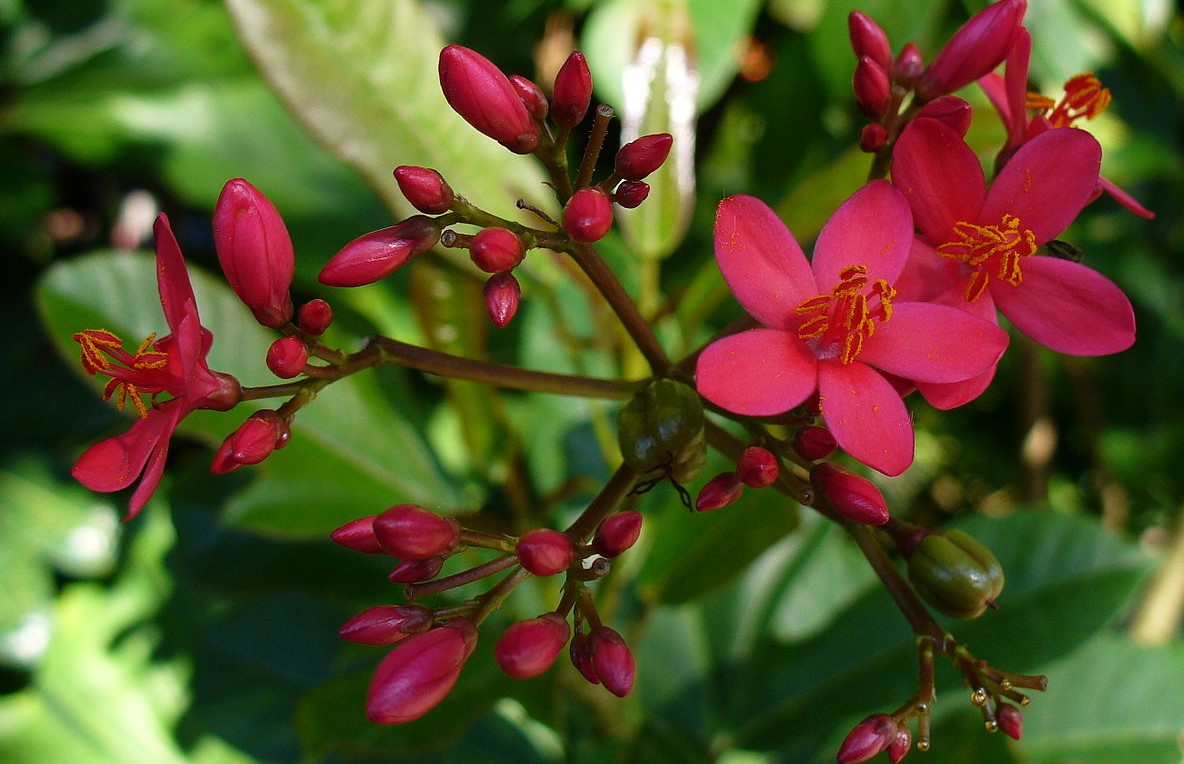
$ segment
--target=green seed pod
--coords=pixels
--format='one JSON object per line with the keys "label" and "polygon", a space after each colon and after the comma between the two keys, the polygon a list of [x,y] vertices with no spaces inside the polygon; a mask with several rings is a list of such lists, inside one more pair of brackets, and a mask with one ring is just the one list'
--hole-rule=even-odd
{"label": "green seed pod", "polygon": [[928,535],[923,538],[908,561],[908,577],[917,593],[929,604],[941,613],[963,620],[971,620],[981,615],[988,606],[992,606],[1002,590],[1004,583],[1004,575],[1001,565],[991,551],[974,538],[962,531],[953,530]]}
{"label": "green seed pod", "polygon": [[646,473],[663,468],[675,482],[687,482],[699,472],[706,458],[703,407],[698,394],[688,385],[668,379],[658,379],[648,385],[623,407],[618,416],[618,440],[623,460],[638,473]]}

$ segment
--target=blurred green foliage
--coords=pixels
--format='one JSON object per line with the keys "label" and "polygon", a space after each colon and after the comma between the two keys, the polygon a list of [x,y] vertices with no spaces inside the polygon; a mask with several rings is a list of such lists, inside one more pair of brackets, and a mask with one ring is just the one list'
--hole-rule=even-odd
{"label": "blurred green foliage", "polygon": [[[509,71],[536,76],[571,33],[603,80],[621,70],[622,2],[585,0],[226,0],[14,0],[0,5],[0,247],[0,317],[7,328],[0,450],[0,761],[17,763],[486,762],[826,762],[852,724],[905,698],[914,674],[911,634],[858,555],[837,530],[762,493],[716,515],[688,516],[665,485],[637,501],[647,518],[643,540],[599,587],[603,614],[634,644],[641,672],[635,695],[619,702],[562,666],[529,683],[500,677],[490,653],[500,627],[554,605],[554,582],[525,586],[490,623],[454,694],[422,721],[393,730],[368,725],[361,711],[366,682],[382,651],[339,642],[335,628],[358,609],[396,599],[382,562],[332,547],[323,537],[339,523],[401,501],[420,501],[494,532],[565,523],[585,504],[612,461],[614,404],[492,391],[387,369],[334,385],[299,416],[292,444],[260,466],[220,479],[207,475],[211,449],[243,416],[193,416],[174,445],[165,483],[141,518],[121,526],[122,497],[92,495],[69,480],[68,467],[86,445],[127,426],[77,371],[70,333],[101,325],[135,339],[161,327],[148,256],[126,250],[131,204],[146,197],[170,214],[195,276],[203,318],[216,337],[210,365],[264,385],[267,337],[219,280],[199,271],[214,267],[208,215],[226,178],[247,177],[283,212],[298,252],[297,296],[331,299],[338,316],[329,341],[353,349],[370,332],[546,370],[630,376],[635,362],[617,352],[612,324],[560,260],[530,257],[522,312],[505,332],[491,333],[479,301],[480,283],[460,260],[441,258],[370,288],[325,293],[314,274],[344,242],[407,214],[388,174],[397,163],[435,166],[470,200],[507,215],[520,195],[548,208],[539,170],[472,132],[445,107],[435,85],[435,53],[448,41],[475,47]],[[933,762],[1179,762],[1184,661],[1178,629],[1159,647],[1136,647],[1126,630],[1155,606],[1152,574],[1181,530],[1184,348],[1183,20],[1162,0],[1051,0],[1030,3],[1034,84],[1053,94],[1068,75],[1094,69],[1115,94],[1108,114],[1088,126],[1105,147],[1104,173],[1160,214],[1148,223],[1101,199],[1065,235],[1132,297],[1140,329],[1136,347],[1111,359],[1064,359],[1015,341],[989,393],[965,409],[940,414],[911,401],[918,429],[917,465],[885,487],[895,512],[932,525],[955,521],[992,547],[1008,574],[1000,611],[954,629],[979,654],[1006,670],[1048,672],[1052,687],[1026,710],[1023,743],[985,735],[953,672],[942,666],[932,753],[912,755]],[[861,122],[850,97],[846,13],[859,7],[882,23],[897,48],[911,38],[929,54],[982,0],[773,0],[765,5],[688,0],[702,75],[696,140],[697,192],[687,238],[656,270],[612,235],[602,249],[628,288],[663,317],[656,328],[674,356],[691,351],[738,312],[710,257],[711,216],[719,197],[742,191],[766,198],[804,241],[863,180],[869,160],[852,149]],[[971,140],[988,155],[1003,133],[979,92],[967,90],[979,116]],[[619,89],[602,80],[599,96],[621,111]],[[714,456],[703,477],[727,467]]]}

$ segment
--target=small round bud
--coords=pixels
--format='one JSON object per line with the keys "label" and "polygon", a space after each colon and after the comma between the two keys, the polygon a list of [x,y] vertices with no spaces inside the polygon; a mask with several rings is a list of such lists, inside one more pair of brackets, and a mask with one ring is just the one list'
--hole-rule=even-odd
{"label": "small round bud", "polygon": [[1022,714],[1019,709],[1012,705],[1001,702],[996,710],[996,719],[1000,730],[1016,741],[1021,740],[1023,723]]}
{"label": "small round bud", "polygon": [[816,461],[830,456],[837,449],[837,443],[832,433],[827,428],[811,425],[807,425],[798,429],[793,438],[792,445],[799,455],[810,461]]}
{"label": "small round bud", "polygon": [[869,760],[888,748],[895,739],[898,728],[896,722],[888,714],[878,713],[869,717],[855,726],[842,743],[836,757],[837,764],[855,764]]}
{"label": "small round bud", "polygon": [[958,619],[968,620],[976,618],[992,605],[1004,587],[1004,573],[1000,564],[988,548],[963,531],[953,530],[931,533],[920,540],[908,562],[908,577],[917,593],[929,604],[942,613]]}
{"label": "small round bud", "polygon": [[442,176],[434,169],[416,166],[399,166],[394,171],[394,176],[402,194],[415,209],[426,214],[440,214],[448,210],[454,199],[454,193]]}
{"label": "small round bud", "polygon": [[442,701],[455,685],[464,664],[476,646],[477,630],[471,621],[458,617],[428,631],[415,634],[401,641],[380,663],[373,676],[366,698],[366,714],[371,721],[378,724],[400,724],[420,718]]}
{"label": "small round bud", "polygon": [[838,514],[852,521],[872,525],[883,525],[889,520],[889,514],[886,502],[880,490],[869,480],[832,463],[825,462],[815,466],[811,471],[811,482],[816,491],[822,496]]}
{"label": "small round bud", "polygon": [[443,517],[415,504],[403,504],[392,506],[374,519],[374,531],[379,543],[388,554],[403,560],[421,560],[449,553],[459,544],[459,527],[454,519]]}
{"label": "small round bud", "polygon": [[604,237],[612,226],[613,218],[611,203],[607,195],[599,189],[594,187],[579,188],[568,201],[564,208],[562,217],[563,225],[569,235],[574,241],[582,243],[593,243]]}
{"label": "small round bud", "polygon": [[643,518],[640,512],[633,511],[623,511],[609,517],[600,523],[593,538],[592,545],[596,552],[606,557],[616,557],[633,546],[640,536]]}
{"label": "small round bud", "polygon": [[499,328],[505,327],[513,318],[519,306],[521,295],[521,288],[519,283],[512,273],[508,272],[493,274],[485,283],[483,293],[485,299],[487,310],[492,322]]}
{"label": "small round bud", "polygon": [[403,561],[388,574],[388,580],[394,583],[402,583],[407,584],[430,580],[436,577],[442,570],[446,557],[441,555],[424,559]]}
{"label": "small round bud", "polygon": [[561,532],[544,528],[531,530],[522,536],[516,547],[516,553],[523,567],[534,575],[549,576],[566,570],[572,563],[575,557],[575,550],[570,537]]}
{"label": "small round bud", "polygon": [[368,554],[385,554],[374,533],[373,526],[374,516],[367,516],[349,522],[334,530],[330,535],[331,540],[338,544],[350,549]]}
{"label": "small round bud", "polygon": [[712,511],[729,506],[738,501],[743,492],[745,486],[735,471],[728,471],[716,475],[703,486],[696,500],[695,507],[696,511]]}
{"label": "small round bud", "polygon": [[301,374],[307,364],[309,356],[308,348],[303,341],[296,337],[287,336],[275,340],[269,348],[266,357],[266,365],[276,376],[285,379],[293,378]]}
{"label": "small round bud", "polygon": [[866,153],[874,153],[883,148],[887,141],[888,137],[888,133],[886,129],[883,125],[877,122],[866,124],[861,130],[859,140],[860,149]]}
{"label": "small round bud", "polygon": [[668,157],[673,141],[672,137],[668,132],[643,136],[621,147],[615,157],[614,170],[617,175],[626,180],[640,181],[658,169]]}
{"label": "small round bud", "polygon": [[319,275],[320,282],[328,286],[355,287],[377,282],[404,265],[413,257],[433,247],[439,240],[440,228],[432,218],[419,215],[407,219],[396,225],[366,234],[352,241],[330,259]]}
{"label": "small round bud", "polygon": [[316,298],[302,305],[298,311],[298,325],[301,330],[310,335],[317,336],[323,333],[331,325],[333,318],[333,312],[331,307],[325,300]]}
{"label": "small round bud", "polygon": [[412,634],[425,631],[430,627],[433,617],[432,610],[422,605],[413,603],[405,605],[384,605],[372,607],[354,616],[339,628],[339,635],[344,639],[358,644],[375,645],[386,645],[395,643]]}
{"label": "small round bud", "polygon": [[624,209],[634,209],[647,199],[651,189],[646,182],[625,180],[619,183],[613,193],[613,201]]}
{"label": "small round bud", "polygon": [[767,449],[757,446],[752,446],[745,449],[738,460],[736,473],[741,482],[751,488],[763,488],[769,486],[777,480],[779,473],[779,464],[775,455]]}
{"label": "small round bud", "polygon": [[633,687],[636,671],[634,657],[622,637],[613,629],[602,626],[593,629],[589,636],[589,645],[592,655],[592,667],[604,687],[619,697],[626,697]]}
{"label": "small round bud", "polygon": [[499,640],[494,649],[494,657],[501,669],[508,675],[515,678],[526,679],[539,676],[550,668],[567,642],[570,634],[570,629],[565,619],[555,613],[548,613],[536,618],[518,622],[510,626]]}
{"label": "small round bud", "polygon": [[546,118],[549,107],[547,99],[541,88],[532,81],[519,75],[511,75],[509,79],[530,115],[537,121],[541,121]]}
{"label": "small round bud", "polygon": [[552,92],[550,111],[551,119],[557,124],[564,127],[573,127],[583,120],[589,105],[593,87],[591,75],[585,57],[578,51],[573,51],[557,73]]}
{"label": "small round bud", "polygon": [[524,255],[524,247],[520,238],[509,230],[498,227],[489,227],[481,230],[474,235],[469,248],[471,259],[478,268],[490,274],[508,272],[522,262]]}
{"label": "small round bud", "polygon": [[925,67],[923,58],[919,48],[914,43],[909,42],[901,50],[896,59],[892,68],[893,78],[896,83],[905,88],[911,88],[918,78],[924,71]]}

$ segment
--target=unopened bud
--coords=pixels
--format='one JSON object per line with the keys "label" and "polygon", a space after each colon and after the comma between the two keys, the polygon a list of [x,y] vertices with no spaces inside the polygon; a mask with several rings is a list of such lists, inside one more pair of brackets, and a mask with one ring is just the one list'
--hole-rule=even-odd
{"label": "unopened bud", "polygon": [[529,154],[537,148],[540,138],[540,127],[531,116],[513,84],[492,62],[474,51],[458,45],[449,45],[441,51],[439,62],[439,74],[442,91],[450,106],[475,129],[498,142],[516,154]]}
{"label": "unopened bud", "polygon": [[346,640],[359,644],[374,645],[386,645],[395,643],[412,634],[425,631],[430,627],[433,617],[432,610],[422,605],[413,603],[405,605],[384,605],[372,607],[354,616],[339,628],[339,636]]}
{"label": "unopened bud", "polygon": [[511,75],[509,79],[530,115],[536,120],[540,122],[546,118],[549,108],[548,100],[540,87],[532,81],[519,75]]}
{"label": "unopened bud", "polygon": [[217,202],[213,218],[214,239],[220,265],[232,289],[262,325],[276,329],[288,322],[294,313],[289,291],[294,273],[294,252],[288,232],[276,208],[261,192],[243,179],[233,179],[225,184]]}
{"label": "unopened bud", "polygon": [[892,67],[892,57],[890,41],[884,31],[878,24],[865,14],[859,11],[854,11],[848,15],[848,28],[849,36],[856,58],[868,57],[886,71],[890,71]]}
{"label": "unopened bud", "polygon": [[871,525],[883,525],[889,520],[889,514],[886,502],[880,490],[869,480],[832,463],[825,462],[815,466],[811,471],[811,482],[817,492],[823,496],[835,512],[847,519],[856,522]]}
{"label": "unopened bud", "polygon": [[303,341],[296,337],[287,336],[275,340],[268,349],[266,357],[266,365],[273,374],[282,379],[289,379],[298,376],[304,370],[309,358],[309,350]]}
{"label": "unopened bud", "polygon": [[330,535],[331,540],[338,544],[350,549],[368,554],[381,554],[385,553],[375,536],[373,528],[374,516],[367,516],[349,522],[334,530]]}
{"label": "unopened bud", "polygon": [[622,637],[613,629],[602,626],[593,629],[589,636],[589,645],[592,655],[592,666],[597,676],[606,689],[619,697],[625,697],[632,689],[636,673],[635,661],[631,652]]}
{"label": "unopened bud", "polygon": [[448,210],[454,199],[454,192],[437,170],[416,166],[399,166],[394,171],[394,176],[401,192],[411,205],[421,212],[428,214],[441,214]]}
{"label": "unopened bud", "polygon": [[877,122],[866,124],[861,130],[859,140],[859,145],[861,150],[866,153],[874,153],[883,148],[887,141],[888,137],[888,131],[883,125]]}
{"label": "unopened bud", "polygon": [[211,466],[211,472],[215,474],[225,474],[242,466],[256,464],[262,461],[276,449],[286,443],[290,435],[287,422],[274,410],[264,410],[251,415],[226,439],[216,454]]}
{"label": "unopened bud", "polygon": [[837,754],[837,764],[854,764],[869,760],[888,748],[895,739],[898,728],[896,722],[887,714],[879,713],[869,717],[854,727],[843,742]]}
{"label": "unopened bud", "polygon": [[915,44],[910,42],[903,47],[897,57],[892,69],[894,82],[907,89],[912,88],[916,81],[924,71],[925,67],[923,57],[920,50]]}
{"label": "unopened bud", "polygon": [[436,577],[442,570],[446,558],[445,554],[424,559],[403,561],[388,574],[388,580],[394,583],[410,584],[430,580]]}
{"label": "unopened bud", "polygon": [[829,429],[820,426],[808,425],[798,429],[794,436],[792,444],[796,452],[805,459],[811,461],[816,461],[830,456],[837,448],[837,442]]}
{"label": "unopened bud", "polygon": [[330,259],[319,275],[320,283],[330,286],[355,287],[376,282],[386,277],[405,264],[413,257],[433,247],[439,239],[440,228],[432,219],[418,214],[396,225],[366,234],[352,241]]}
{"label": "unopened bud", "polygon": [[992,605],[1001,592],[1005,581],[1003,569],[997,559],[987,547],[963,531],[952,530],[928,534],[918,542],[908,560],[908,577],[917,593],[929,604],[946,615],[965,620],[976,618]]}
{"label": "unopened bud", "polygon": [[632,511],[623,511],[613,515],[602,521],[596,530],[592,543],[593,548],[601,555],[607,557],[616,557],[633,546],[640,536],[643,518],[640,512]]}
{"label": "unopened bud", "polygon": [[942,95],[949,94],[987,74],[1005,60],[1018,34],[1027,5],[1027,0],[998,0],[971,17],[948,41],[916,83],[916,94],[922,103]]}
{"label": "unopened bud", "polygon": [[402,560],[422,560],[451,552],[459,543],[459,527],[454,519],[443,517],[415,504],[401,504],[390,507],[374,519],[374,532],[380,544],[387,553]]}
{"label": "unopened bud", "polygon": [[521,288],[519,283],[512,273],[508,272],[493,274],[486,282],[483,290],[487,311],[493,323],[500,328],[505,327],[513,318],[519,306],[521,295]]}
{"label": "unopened bud", "polygon": [[589,106],[593,85],[591,75],[585,57],[578,51],[573,51],[557,73],[552,92],[550,111],[551,119],[557,124],[564,127],[573,127],[583,120]]}
{"label": "unopened bud", "polygon": [[620,182],[613,191],[613,201],[624,209],[634,209],[647,199],[651,189],[646,182],[625,180]]}
{"label": "unopened bud", "polygon": [[736,472],[740,481],[750,488],[765,488],[776,481],[779,473],[779,464],[775,455],[767,449],[757,446],[752,446],[745,449],[738,460]]}
{"label": "unopened bud", "polygon": [[887,748],[887,752],[892,764],[898,764],[905,756],[910,751],[912,743],[912,736],[910,731],[907,726],[902,725],[898,729],[894,738]]}
{"label": "unopened bud", "polygon": [[865,56],[859,59],[853,77],[853,88],[857,104],[864,115],[873,120],[879,120],[886,114],[891,100],[891,89],[887,71],[869,57]]}
{"label": "unopened bud", "polygon": [[298,311],[298,325],[301,330],[310,335],[317,336],[326,331],[333,321],[333,312],[331,306],[323,299],[315,298],[302,305]]}
{"label": "unopened bud", "polygon": [[548,613],[536,618],[518,622],[510,626],[495,645],[494,656],[497,663],[506,674],[514,678],[525,679],[539,676],[550,668],[568,641],[570,629],[565,619],[555,613]]}
{"label": "unopened bud", "polygon": [[696,500],[695,507],[696,511],[712,511],[729,506],[738,501],[743,492],[745,485],[734,471],[728,471],[716,475],[703,486]]}
{"label": "unopened bud", "polygon": [[372,679],[366,698],[366,714],[372,722],[380,724],[400,724],[420,718],[443,700],[455,685],[465,662],[476,646],[477,631],[471,620],[457,618],[431,630],[413,635],[398,643],[379,665]]}
{"label": "unopened bud", "polygon": [[972,119],[972,109],[969,103],[962,99],[951,95],[946,95],[938,98],[924,105],[917,113],[915,118],[922,118],[926,117],[938,120],[957,132],[960,136],[965,137]]}
{"label": "unopened bud", "polygon": [[593,665],[592,656],[592,648],[588,634],[577,631],[572,637],[569,646],[569,656],[573,665],[590,684],[600,684],[600,680]]}
{"label": "unopened bud", "polygon": [[1019,709],[1012,705],[1001,702],[996,710],[996,720],[1000,730],[1016,741],[1021,740],[1023,723],[1022,714]]}
{"label": "unopened bud", "polygon": [[619,177],[632,181],[640,181],[658,169],[668,157],[673,141],[672,137],[668,132],[643,136],[621,147],[615,157],[614,171]]}
{"label": "unopened bud", "polygon": [[516,546],[516,553],[523,567],[534,575],[549,576],[566,570],[574,562],[575,550],[570,537],[561,532],[540,527],[524,534]]}
{"label": "unopened bud", "polygon": [[562,218],[564,228],[574,241],[582,243],[593,243],[604,237],[612,226],[613,218],[611,203],[607,195],[595,186],[577,189],[564,207]]}
{"label": "unopened bud", "polygon": [[476,266],[487,273],[495,274],[509,271],[522,262],[524,255],[523,243],[517,235],[507,229],[498,227],[488,227],[477,232],[473,237],[469,247],[470,257]]}

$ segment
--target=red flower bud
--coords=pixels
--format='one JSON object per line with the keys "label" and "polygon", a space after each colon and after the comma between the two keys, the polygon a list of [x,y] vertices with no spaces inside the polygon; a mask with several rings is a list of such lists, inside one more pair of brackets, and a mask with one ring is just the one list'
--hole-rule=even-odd
{"label": "red flower bud", "polygon": [[264,410],[251,415],[242,425],[226,438],[216,454],[211,466],[211,472],[215,474],[225,474],[245,465],[260,463],[277,448],[285,445],[290,435],[287,422],[272,410]]}
{"label": "red flower bud", "polygon": [[564,208],[562,218],[564,228],[574,241],[582,243],[591,243],[599,240],[605,236],[612,225],[613,219],[611,203],[607,195],[595,186],[577,189]]}
{"label": "red flower bud", "polygon": [[525,154],[533,152],[538,145],[540,137],[540,127],[531,116],[513,84],[492,62],[474,51],[458,45],[449,45],[440,52],[439,74],[442,91],[449,105],[474,128],[497,141],[514,153]]}
{"label": "red flower bud", "polygon": [[509,271],[492,275],[486,282],[483,291],[489,316],[495,325],[500,328],[506,326],[515,315],[519,305],[521,293],[521,289],[518,281]]}
{"label": "red flower bud", "polygon": [[430,627],[433,617],[432,610],[422,605],[413,603],[405,605],[384,605],[372,607],[354,616],[339,628],[339,636],[354,643],[370,645],[386,645],[395,643],[412,634],[425,631]]}
{"label": "red flower bud", "polygon": [[414,208],[426,214],[440,214],[448,210],[454,199],[454,193],[442,176],[434,169],[416,166],[399,166],[394,171],[394,176],[401,192]]}
{"label": "red flower bud", "polygon": [[837,449],[837,443],[832,433],[826,428],[812,425],[808,425],[798,429],[794,436],[792,443],[795,450],[805,459],[811,461],[816,461],[830,456]]}
{"label": "red flower bud", "polygon": [[873,120],[878,120],[884,116],[890,104],[891,98],[891,89],[887,72],[869,57],[865,56],[859,59],[853,75],[853,88],[857,104],[864,115]]}
{"label": "red flower bud", "polygon": [[634,209],[647,199],[651,189],[648,183],[638,181],[624,180],[619,183],[613,193],[613,201],[622,207],[628,209]]}
{"label": "red flower bud", "polygon": [[593,629],[589,636],[589,644],[592,654],[592,666],[604,687],[619,697],[626,697],[633,687],[636,671],[634,658],[622,637],[613,629],[601,626]]}
{"label": "red flower bud", "polygon": [[779,464],[775,455],[767,449],[757,446],[752,446],[745,449],[738,460],[736,473],[740,481],[750,488],[764,488],[776,481],[779,473]]}
{"label": "red flower bud", "polygon": [[287,336],[275,340],[269,348],[266,357],[266,365],[276,376],[285,379],[293,378],[299,375],[304,369],[309,357],[308,347],[298,337]]}
{"label": "red flower bud", "polygon": [[432,219],[424,216],[413,216],[396,225],[366,234],[352,241],[330,259],[319,275],[320,283],[330,286],[355,287],[377,282],[401,267],[413,257],[433,247],[439,239],[440,229]]}
{"label": "red flower bud", "polygon": [[454,686],[466,660],[475,648],[477,639],[477,628],[467,619],[457,618],[429,631],[413,635],[400,642],[380,663],[372,679],[366,699],[366,714],[372,722],[380,724],[400,724],[420,718],[444,699]]}
{"label": "red flower bud", "polygon": [[972,109],[969,103],[962,99],[951,95],[946,95],[938,98],[924,105],[917,113],[915,118],[929,117],[941,121],[964,137],[969,129],[972,117]]}
{"label": "red flower bud", "polygon": [[855,56],[858,58],[869,57],[885,71],[890,71],[892,67],[892,59],[891,46],[887,35],[879,25],[865,14],[859,11],[855,11],[848,15],[848,26],[849,36]]}
{"label": "red flower bud", "polygon": [[469,248],[471,260],[482,270],[492,274],[510,271],[522,261],[524,256],[524,247],[520,238],[509,230],[498,227],[489,227],[479,231],[474,235]]}
{"label": "red flower bud", "polygon": [[594,549],[600,554],[606,557],[615,557],[632,547],[636,543],[641,531],[643,518],[640,512],[633,511],[623,511],[613,515],[602,521],[596,530],[592,543]]}
{"label": "red flower bud", "polygon": [[837,754],[837,764],[853,764],[869,760],[889,747],[895,739],[898,727],[895,721],[887,714],[879,713],[869,717],[854,727],[843,742]]}
{"label": "red flower bud", "polygon": [[906,44],[898,55],[892,68],[893,78],[896,83],[905,88],[911,88],[924,71],[925,67],[924,61],[920,49],[912,42]]}
{"label": "red flower bud", "polygon": [[588,635],[578,631],[572,636],[569,646],[569,656],[573,665],[590,684],[600,684],[600,680],[593,665],[592,658],[592,646]]}
{"label": "red flower bud", "polygon": [[861,130],[859,140],[860,149],[867,153],[874,153],[880,150],[887,143],[888,133],[885,127],[881,124],[877,122],[866,124]]}
{"label": "red flower bud", "polygon": [[374,516],[367,516],[349,522],[334,530],[330,535],[331,540],[347,548],[368,554],[381,554],[385,553],[375,536],[373,528]]}
{"label": "red flower bud", "polygon": [[622,178],[633,181],[640,181],[658,169],[668,157],[672,144],[672,137],[668,132],[643,136],[621,147],[616,154],[614,168],[616,174]]}
{"label": "red flower bud", "polygon": [[516,546],[516,553],[522,565],[527,571],[539,576],[550,576],[565,570],[574,562],[575,550],[570,537],[563,533],[551,529],[539,528],[530,531],[523,535]]}
{"label": "red flower bud", "polygon": [[495,660],[505,673],[513,678],[526,679],[539,676],[550,668],[567,642],[570,634],[569,626],[564,618],[555,613],[548,613],[536,618],[518,622],[510,626],[499,640],[494,649]]}
{"label": "red flower bud", "polygon": [[995,69],[1007,56],[1019,32],[1028,0],[998,0],[973,16],[953,35],[921,76],[916,85],[916,94],[922,102],[953,92]]}
{"label": "red flower bud", "polygon": [[557,124],[564,127],[573,127],[582,121],[588,109],[593,87],[591,75],[585,57],[578,51],[573,51],[559,70],[555,79],[552,94],[550,113],[552,120]]}
{"label": "red flower bud", "polygon": [[734,504],[741,496],[745,486],[733,470],[716,475],[703,486],[696,500],[695,509],[699,511],[712,511]]}
{"label": "red flower bud", "polygon": [[547,99],[541,88],[532,81],[519,75],[511,75],[509,79],[530,115],[536,120],[540,122],[546,118],[549,108]]}
{"label": "red flower bud", "polygon": [[432,579],[436,577],[442,570],[446,557],[443,555],[417,560],[410,560],[402,562],[393,569],[388,575],[388,580],[394,583],[415,583]]}
{"label": "red flower bud", "polygon": [[911,749],[912,739],[911,733],[907,726],[901,726],[898,729],[894,738],[887,748],[887,752],[892,764],[898,764]]}
{"label": "red flower bud", "polygon": [[333,318],[333,313],[329,304],[324,300],[316,298],[302,305],[298,311],[298,324],[300,329],[308,334],[316,336],[321,334],[331,325]]}
{"label": "red flower bud", "polygon": [[825,462],[815,466],[811,472],[811,483],[837,513],[846,518],[855,522],[871,525],[882,525],[888,521],[889,515],[885,499],[879,489],[869,480],[832,463]]}
{"label": "red flower bud", "polygon": [[996,711],[996,718],[999,728],[1010,737],[1018,741],[1022,735],[1022,714],[1018,708],[1012,705],[1000,703]]}
{"label": "red flower bud", "polygon": [[414,504],[393,505],[374,519],[374,532],[380,544],[387,553],[403,560],[422,560],[451,552],[459,541],[459,527],[454,519],[443,517]]}
{"label": "red flower bud", "polygon": [[217,202],[213,218],[214,239],[220,265],[232,289],[262,325],[276,329],[289,321],[294,312],[289,292],[294,273],[294,255],[291,240],[282,219],[274,206],[264,195],[245,180],[233,179],[225,184]]}

